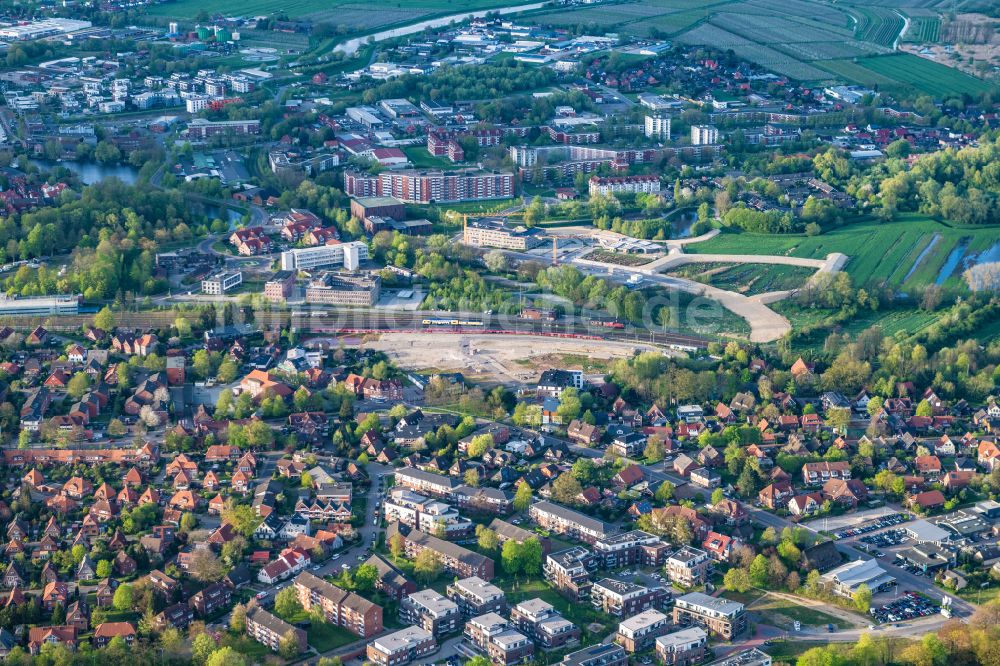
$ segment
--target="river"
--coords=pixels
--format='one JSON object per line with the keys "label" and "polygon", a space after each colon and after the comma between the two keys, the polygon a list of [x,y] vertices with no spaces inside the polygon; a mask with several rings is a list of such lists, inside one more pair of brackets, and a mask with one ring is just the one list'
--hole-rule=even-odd
{"label": "river", "polygon": [[481,18],[491,13],[502,15],[537,9],[544,7],[546,3],[541,2],[531,4],[502,7],[491,9],[467,12],[423,21],[405,26],[386,30],[361,37],[354,38],[337,45],[334,50],[342,52],[350,56],[355,54],[362,46],[370,41],[376,42],[417,33],[429,28],[434,28],[446,26],[453,22],[461,22],[476,18]]}
{"label": "river", "polygon": [[56,162],[47,160],[31,158],[27,161],[45,172],[57,167],[63,167],[76,173],[85,185],[92,185],[106,178],[114,177],[129,185],[134,184],[138,179],[138,170],[128,165],[105,165],[92,162],[60,161]]}

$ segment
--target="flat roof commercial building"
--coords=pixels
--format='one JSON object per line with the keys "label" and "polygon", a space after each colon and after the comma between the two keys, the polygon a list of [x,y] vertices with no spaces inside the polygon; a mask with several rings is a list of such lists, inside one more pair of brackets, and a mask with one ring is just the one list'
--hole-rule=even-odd
{"label": "flat roof commercial building", "polygon": [[835,593],[841,596],[850,598],[861,585],[865,585],[873,593],[877,593],[896,584],[896,579],[882,568],[876,560],[864,560],[858,559],[844,564],[822,575],[821,581]]}
{"label": "flat roof commercial building", "polygon": [[466,222],[463,234],[463,242],[467,245],[478,247],[487,247],[523,251],[538,246],[541,242],[537,229],[529,229],[522,226],[510,228],[503,219],[493,218],[480,218]]}
{"label": "flat roof commercial building", "polygon": [[22,298],[18,297],[11,297],[0,293],[0,315],[24,316],[41,315],[78,314],[83,295],[60,295]]}
{"label": "flat roof commercial building", "polygon": [[381,280],[377,275],[370,278],[342,274],[326,273],[311,281],[307,286],[305,293],[305,302],[309,304],[350,306],[359,307],[370,307],[376,304],[380,297]]}
{"label": "flat roof commercial building", "polygon": [[201,285],[202,293],[209,295],[221,295],[242,283],[243,279],[242,271],[234,271],[230,272],[221,272],[203,279]]}
{"label": "flat roof commercial building", "polygon": [[354,270],[358,267],[358,263],[369,258],[368,247],[366,243],[359,241],[302,248],[297,248],[282,252],[281,257],[281,271],[307,271],[319,268],[330,268],[342,266],[349,270]]}

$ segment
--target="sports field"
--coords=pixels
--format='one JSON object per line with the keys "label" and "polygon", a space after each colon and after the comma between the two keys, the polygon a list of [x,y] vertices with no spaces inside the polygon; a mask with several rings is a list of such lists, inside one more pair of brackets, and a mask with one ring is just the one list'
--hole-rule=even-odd
{"label": "sports field", "polygon": [[903,215],[892,223],[862,222],[850,224],[817,236],[752,234],[727,231],[708,241],[687,246],[685,252],[751,255],[758,254],[822,258],[833,252],[840,252],[850,257],[846,270],[857,286],[872,283],[886,284],[905,291],[939,283],[942,287],[964,290],[960,275],[963,267],[996,244],[1000,231],[995,227],[951,227],[921,215]]}

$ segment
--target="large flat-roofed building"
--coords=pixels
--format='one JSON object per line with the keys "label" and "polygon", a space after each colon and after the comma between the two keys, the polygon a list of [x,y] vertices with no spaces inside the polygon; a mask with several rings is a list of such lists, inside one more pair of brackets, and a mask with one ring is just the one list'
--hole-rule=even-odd
{"label": "large flat-roofed building", "polygon": [[554,649],[577,643],[581,635],[581,629],[565,618],[549,603],[539,598],[521,601],[510,611],[511,623],[534,640],[544,649]]}
{"label": "large flat-roofed building", "polygon": [[188,137],[199,138],[209,138],[214,136],[260,134],[260,120],[252,120],[212,121],[202,118],[194,118],[189,122],[185,133]]}
{"label": "large flat-roofed building", "polygon": [[242,271],[230,271],[217,273],[202,280],[201,286],[202,292],[207,295],[222,295],[242,283],[243,279]]}
{"label": "large flat-roofed building", "polygon": [[431,653],[438,649],[434,636],[425,629],[415,626],[411,626],[394,633],[376,639],[367,645],[367,659],[378,666],[402,666]]}
{"label": "large flat-roofed building", "polygon": [[696,625],[706,629],[709,633],[729,640],[743,632],[746,627],[746,616],[744,604],[720,597],[713,597],[700,592],[693,592],[677,598],[674,605],[673,616],[674,623],[680,625]]}
{"label": "large flat-roofed building", "polygon": [[503,219],[497,218],[481,218],[467,221],[463,234],[463,242],[468,245],[479,247],[487,247],[514,250],[526,250],[538,246],[541,242],[537,229],[530,229],[523,227],[509,227]]}
{"label": "large flat-roofed building", "polygon": [[531,505],[529,509],[529,517],[542,527],[551,531],[592,544],[599,540],[604,539],[618,531],[617,527],[555,503],[546,501],[541,501]]}
{"label": "large flat-roofed building", "polygon": [[593,196],[598,194],[603,195],[622,193],[659,193],[661,189],[659,175],[651,174],[649,175],[641,175],[610,177],[592,176],[588,182],[589,194]]}
{"label": "large flat-roofed building", "polygon": [[274,273],[264,286],[264,297],[271,301],[280,302],[285,300],[293,294],[296,276],[296,272],[292,270],[281,270]]}
{"label": "large flat-roofed building", "polygon": [[632,653],[643,651],[653,646],[655,639],[665,633],[669,626],[669,619],[665,614],[656,610],[651,609],[639,613],[623,621],[619,625],[615,640],[624,647],[627,652]]}
{"label": "large flat-roofed building", "polygon": [[449,585],[446,590],[447,596],[455,602],[466,617],[478,616],[490,612],[503,612],[506,608],[506,598],[502,589],[476,576],[472,576],[455,582]]}
{"label": "large flat-roofed building", "polygon": [[393,197],[359,197],[351,200],[351,215],[365,222],[371,217],[380,217],[401,220],[405,218],[405,203]]}
{"label": "large flat-roofed building", "polygon": [[315,608],[319,609],[330,624],[342,627],[361,637],[376,635],[383,630],[383,616],[381,607],[352,592],[348,592],[308,572],[301,572],[294,582],[294,588],[301,604],[306,611],[311,611]]}
{"label": "large flat-roofed building", "polygon": [[429,204],[510,198],[514,194],[515,174],[507,172],[492,173],[474,170],[442,171],[394,170],[374,175],[347,170],[344,176],[346,193],[351,196],[360,197],[385,196],[392,197],[407,203]]}
{"label": "large flat-roofed building", "polygon": [[611,643],[609,644],[600,644],[581,649],[565,656],[561,662],[561,666],[626,666],[628,662],[628,656],[624,649],[621,645]]}
{"label": "large flat-roofed building", "polygon": [[462,615],[457,604],[443,595],[431,589],[426,589],[411,594],[404,598],[400,606],[400,618],[405,622],[422,627],[437,637],[456,631],[459,627]]}
{"label": "large flat-roofed building", "polygon": [[708,634],[699,627],[692,627],[672,633],[657,637],[655,643],[655,652],[660,663],[670,666],[691,666],[698,663],[703,659],[707,645]]}
{"label": "large flat-roofed building", "polygon": [[351,266],[352,262],[358,262],[369,258],[368,247],[366,243],[359,241],[292,249],[281,253],[281,270],[286,271],[311,270],[319,268],[329,268],[343,266],[349,270],[357,269],[357,264]]}
{"label": "large flat-roofed building", "polygon": [[57,35],[66,34],[90,28],[93,24],[88,21],[63,18],[50,18],[42,20],[33,21],[22,24],[8,25],[0,29],[0,41],[27,41],[40,39]]}
{"label": "large flat-roofed building", "polygon": [[30,297],[25,298],[11,297],[0,294],[0,315],[28,316],[39,315],[78,314],[82,295]]}
{"label": "large flat-roofed building", "polygon": [[376,304],[380,297],[381,280],[379,276],[364,277],[342,274],[326,273],[311,281],[307,286],[305,292],[305,302],[309,304],[350,306],[361,307],[370,307]]}
{"label": "large flat-roofed building", "polygon": [[657,586],[650,588],[628,582],[606,578],[593,583],[590,596],[592,605],[598,611],[617,617],[628,617],[649,609],[663,607],[671,598],[671,594],[661,586]]}
{"label": "large flat-roofed building", "polygon": [[896,584],[896,579],[879,565],[877,560],[863,560],[859,559],[844,564],[822,575],[821,580],[831,591],[840,596],[850,598],[863,583],[874,594],[886,589]]}

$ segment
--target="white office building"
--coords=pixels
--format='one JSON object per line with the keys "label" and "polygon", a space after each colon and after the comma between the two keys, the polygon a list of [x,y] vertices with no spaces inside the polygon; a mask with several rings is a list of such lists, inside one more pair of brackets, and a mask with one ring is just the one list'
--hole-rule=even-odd
{"label": "white office building", "polygon": [[221,272],[206,278],[202,281],[202,293],[208,295],[221,295],[242,283],[243,279],[241,270],[232,272]]}
{"label": "white office building", "polygon": [[290,271],[309,270],[317,268],[324,268],[335,267],[343,265],[347,270],[356,270],[361,261],[368,259],[368,247],[364,242],[358,241],[304,248],[298,248],[283,252],[281,256],[281,270]]}

